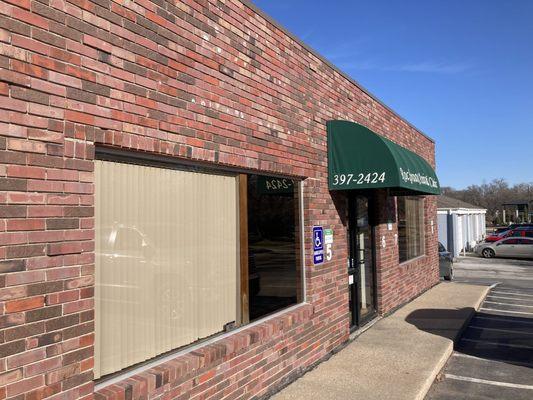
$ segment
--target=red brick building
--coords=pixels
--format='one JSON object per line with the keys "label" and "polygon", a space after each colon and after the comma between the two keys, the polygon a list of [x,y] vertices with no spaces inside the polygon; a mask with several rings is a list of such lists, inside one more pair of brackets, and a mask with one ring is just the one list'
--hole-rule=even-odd
{"label": "red brick building", "polygon": [[439,185],[434,173],[434,142],[247,2],[227,0],[0,0],[0,399],[135,399],[158,398],[233,399],[265,396],[306,370],[348,340],[350,331],[404,303],[439,282],[435,195]]}

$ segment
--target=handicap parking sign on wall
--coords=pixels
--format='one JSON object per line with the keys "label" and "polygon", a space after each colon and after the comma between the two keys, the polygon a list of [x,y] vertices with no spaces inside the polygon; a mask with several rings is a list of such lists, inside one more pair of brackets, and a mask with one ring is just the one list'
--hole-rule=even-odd
{"label": "handicap parking sign on wall", "polygon": [[313,226],[313,260],[315,265],[323,263],[324,259],[324,237],[323,230],[322,226]]}

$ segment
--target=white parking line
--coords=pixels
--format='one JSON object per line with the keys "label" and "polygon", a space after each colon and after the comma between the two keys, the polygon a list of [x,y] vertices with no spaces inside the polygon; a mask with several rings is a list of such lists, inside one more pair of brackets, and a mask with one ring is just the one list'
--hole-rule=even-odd
{"label": "white parking line", "polygon": [[498,287],[500,288],[494,288],[492,291],[496,292],[500,292],[513,294],[522,295],[533,295],[533,290],[517,289],[506,288]]}
{"label": "white parking line", "polygon": [[509,318],[505,318],[505,316],[500,316],[494,315],[494,317],[488,317],[476,315],[473,319],[479,319],[493,321],[500,321],[518,323],[520,324],[533,325],[533,319],[529,321],[521,320],[514,320]]}
{"label": "white parking line", "polygon": [[533,331],[531,332],[526,332],[514,330],[506,329],[493,328],[481,327],[473,325],[470,325],[469,328],[471,328],[479,330],[484,330],[497,332],[508,333],[515,333],[527,335],[533,335]]}
{"label": "white parking line", "polygon": [[[495,362],[508,363],[508,360],[503,359],[491,358],[484,358],[470,355],[456,352],[455,352],[451,355],[456,357],[463,358],[472,359],[487,362]],[[514,361],[512,362],[514,365],[518,365],[528,367],[533,367],[533,363],[531,363]]]}
{"label": "white parking line", "polygon": [[503,313],[518,314],[529,315],[533,315],[533,313],[531,312],[527,312],[513,311],[490,308],[487,308],[483,307],[479,309],[481,310],[488,311],[493,311]]}
{"label": "white parking line", "polygon": [[502,305],[507,305],[511,306],[524,307],[533,308],[533,305],[528,305],[516,304],[501,302],[490,301],[486,300],[485,303],[495,304]]}
{"label": "white parking line", "polygon": [[533,349],[533,346],[520,345],[514,344],[503,343],[497,342],[493,342],[484,340],[470,339],[462,338],[461,341],[465,341],[469,342],[478,343],[491,346],[502,347],[506,347],[524,349]]}
{"label": "white parking line", "polygon": [[516,296],[533,297],[533,294],[526,294],[518,292],[510,292],[504,291],[504,292],[497,290],[499,291],[493,291],[489,293],[490,296],[490,293],[504,294]]}
{"label": "white parking line", "polygon": [[502,296],[496,296],[488,294],[487,298],[503,299],[519,301],[524,301],[533,302],[533,299],[523,299],[510,297]]}
{"label": "white parking line", "polygon": [[466,354],[457,352],[454,351],[452,355],[452,356],[457,357],[472,359],[483,361],[491,361],[491,360],[479,357]]}
{"label": "white parking line", "polygon": [[486,384],[503,387],[523,389],[529,390],[533,390],[533,385],[514,384],[514,383],[494,381],[469,377],[460,376],[452,374],[445,374],[444,376],[449,379],[464,381],[475,383],[479,383]]}

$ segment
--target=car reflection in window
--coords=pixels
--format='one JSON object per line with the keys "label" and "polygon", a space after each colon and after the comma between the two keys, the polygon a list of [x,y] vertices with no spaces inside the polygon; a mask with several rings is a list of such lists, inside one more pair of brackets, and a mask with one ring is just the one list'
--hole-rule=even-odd
{"label": "car reflection in window", "polygon": [[[109,311],[122,309],[113,307],[112,303],[126,303],[141,307],[151,304],[158,307],[161,313],[168,316],[169,326],[171,321],[183,318],[184,307],[189,307],[188,301],[192,298],[194,289],[192,283],[184,271],[191,268],[192,264],[190,260],[184,260],[179,264],[189,264],[185,268],[175,265],[170,265],[164,249],[156,248],[146,235],[137,227],[123,224],[116,224],[109,228],[102,228],[96,238],[101,237],[99,249],[97,246],[96,256],[100,257],[101,275],[105,275],[104,284],[97,281],[100,291],[99,299],[102,307]],[[178,281],[186,283],[180,287],[185,288],[186,294],[181,291],[173,290],[172,283]],[[139,329],[152,322],[144,321],[140,315],[136,322]],[[157,293],[157,298],[147,299],[145,293]],[[203,290],[205,296],[209,296],[209,291]],[[155,284],[158,290],[153,291]],[[184,325],[184,329],[191,328]]]}

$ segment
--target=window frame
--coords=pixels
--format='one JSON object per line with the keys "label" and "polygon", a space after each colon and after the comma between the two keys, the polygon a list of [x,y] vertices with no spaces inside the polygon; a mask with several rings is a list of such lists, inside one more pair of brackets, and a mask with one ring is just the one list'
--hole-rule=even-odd
{"label": "window frame", "polygon": [[[427,247],[426,232],[426,223],[425,206],[426,204],[424,196],[419,196],[414,195],[410,196],[396,196],[396,215],[398,238],[397,244],[399,265],[404,265],[426,256],[427,252],[426,245]],[[400,245],[399,222],[400,221],[399,214],[399,201],[411,199],[418,201],[416,202],[419,203],[421,220],[420,228],[418,231],[420,235],[421,242],[420,249],[420,253],[410,258],[403,260],[401,258]],[[407,231],[407,223],[405,228]]]}
{"label": "window frame", "polygon": [[[213,163],[180,159],[174,157],[113,148],[96,145],[95,150],[95,160],[137,165],[218,175],[236,177],[237,183],[236,191],[237,195],[237,255],[238,264],[236,269],[237,277],[237,318],[241,319],[226,330],[155,356],[143,362],[137,363],[115,372],[102,376],[95,380],[95,390],[102,388],[142,372],[180,355],[185,354],[259,324],[307,304],[306,275],[304,192],[305,177],[275,174],[267,171],[258,171],[213,164]],[[244,203],[247,203],[247,179],[248,175],[262,175],[268,177],[293,180],[298,196],[298,220],[299,238],[295,238],[300,248],[300,258],[299,263],[301,284],[300,288],[299,301],[286,307],[252,321],[242,319],[242,286],[244,281],[248,286],[248,275],[243,279],[243,271],[242,251],[244,247],[248,253],[247,228],[247,218],[243,221],[241,217],[241,210],[247,215],[247,208],[243,209],[242,190],[244,186]],[[246,232],[246,241],[241,240]],[[245,221],[246,230],[242,229]],[[246,256],[246,268],[248,263]]]}

